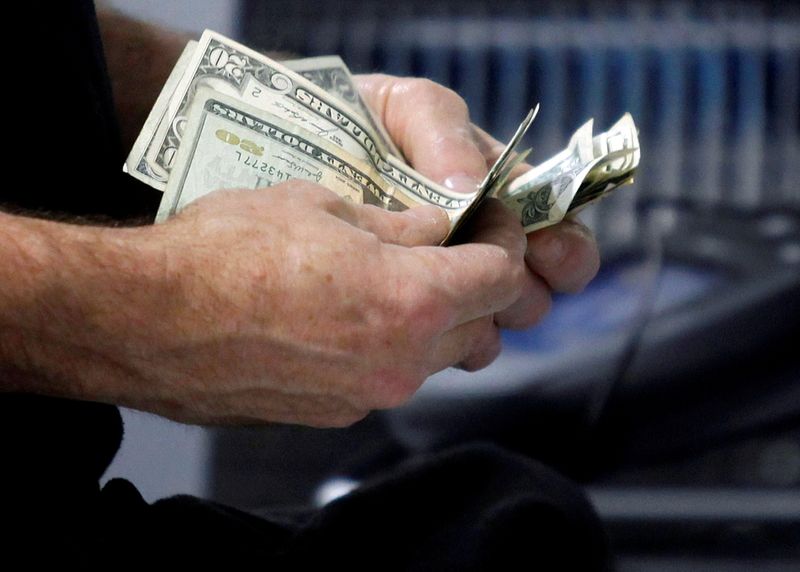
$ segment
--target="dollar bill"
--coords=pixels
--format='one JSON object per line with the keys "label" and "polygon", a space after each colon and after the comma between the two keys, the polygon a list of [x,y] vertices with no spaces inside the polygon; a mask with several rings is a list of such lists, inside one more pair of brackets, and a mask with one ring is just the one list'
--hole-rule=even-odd
{"label": "dollar bill", "polygon": [[445,209],[453,224],[446,242],[452,241],[460,227],[478,210],[485,196],[496,196],[518,215],[527,232],[559,222],[567,213],[590,203],[631,180],[640,160],[638,136],[632,117],[626,113],[610,130],[593,137],[591,120],[578,129],[562,152],[506,184],[512,172],[528,155],[514,151],[539,109],[532,110],[479,187],[469,195],[455,193],[419,173],[406,163],[380,124],[361,99],[349,69],[337,55],[279,63],[221,35],[206,30],[199,42],[188,44],[165,85],[124,167],[130,174],[166,193],[158,216],[161,221],[195,199],[219,188],[267,186],[293,178],[316,180],[351,201],[378,205],[393,211],[420,204],[434,204]]}
{"label": "dollar bill", "polygon": [[640,159],[638,136],[632,117],[626,113],[611,129],[592,138],[592,121],[587,122],[576,131],[565,149],[547,161],[518,177],[498,193],[498,198],[510,209],[518,215],[527,233],[555,224],[563,219],[567,213],[576,211],[601,198],[620,186],[631,182]]}
{"label": "dollar bill", "polygon": [[517,130],[496,161],[489,170],[483,181],[480,183],[478,191],[467,207],[461,214],[458,220],[454,221],[450,232],[445,240],[446,244],[454,239],[462,228],[480,207],[484,199],[497,191],[500,185],[504,184],[506,179],[514,168],[522,162],[528,154],[529,150],[521,154],[514,154],[515,149],[538,114],[539,104],[533,109],[531,109]]}
{"label": "dollar bill", "polygon": [[363,100],[350,70],[343,60],[337,55],[329,55],[283,61],[285,66],[301,75],[328,93],[338,98],[359,112],[362,116],[368,120],[375,133],[381,137],[383,143],[393,156],[402,157],[401,152],[395,145],[380,121],[368,105]]}
{"label": "dollar bill", "polygon": [[165,122],[168,104],[184,74],[191,58],[195,53],[198,42],[190,41],[184,49],[166,81],[135,142],[123,167],[123,171],[163,192],[166,186],[166,174],[154,171],[153,166],[146,160],[147,150],[151,143],[153,135],[160,125]]}
{"label": "dollar bill", "polygon": [[619,168],[619,164],[630,164],[635,156],[635,150],[622,149],[607,153],[590,171],[582,181],[575,197],[570,204],[568,212],[576,212],[580,209],[606,196],[616,188],[633,182],[633,172],[636,168]]}
{"label": "dollar bill", "polygon": [[617,151],[631,151],[631,153],[623,153],[621,157],[609,165],[609,170],[620,171],[629,170],[638,166],[641,156],[639,146],[638,133],[633,118],[629,113],[625,113],[609,130],[596,136],[592,140],[593,151],[596,157],[604,156]]}
{"label": "dollar bill", "polygon": [[420,202],[434,204],[445,209],[454,221],[471,201],[471,197],[455,193],[421,175],[399,158],[384,151],[379,137],[365,127],[364,119],[354,111],[320,91],[312,92],[300,87],[295,92],[295,97],[287,97],[285,92],[263,84],[253,76],[248,74],[242,79],[241,90],[235,95],[241,100],[302,127],[318,138],[325,139],[331,144],[337,146],[345,153],[365,162],[369,162],[379,169],[388,184],[403,188],[417,196]]}
{"label": "dollar bill", "polygon": [[389,186],[373,165],[359,160],[321,139],[313,137],[303,128],[235,98],[204,87],[198,91],[189,114],[184,143],[180,149],[157,216],[157,221],[162,221],[178,212],[189,203],[213,191],[226,188],[263,188],[295,179],[311,181],[322,185],[348,200],[361,204],[372,204],[391,211],[404,210],[419,203],[404,190]]}
{"label": "dollar bill", "polygon": [[[184,142],[176,158],[176,166],[169,180],[157,217],[158,222],[165,220],[193,201],[216,190],[227,188],[261,188],[295,179],[308,180],[322,185],[348,200],[361,204],[372,204],[388,210],[399,211],[421,204],[418,196],[405,188],[391,185],[373,165],[353,157],[298,125],[245,102],[206,87],[198,90],[189,113]],[[511,150],[520,138],[515,138],[486,181],[491,181],[514,167],[525,156],[513,157]],[[532,120],[531,115],[520,129],[523,133]],[[444,242],[448,242],[458,227],[455,223],[453,229]]]}
{"label": "dollar bill", "polygon": [[541,164],[534,167],[511,182],[508,187],[499,191],[496,196],[501,199],[516,194],[523,188],[536,186],[542,182],[555,179],[563,175],[580,172],[586,165],[595,159],[592,134],[593,120],[589,120],[574,133],[565,149]]}
{"label": "dollar bill", "polygon": [[518,215],[522,224],[528,232],[553,224],[563,219],[573,198],[577,193],[582,180],[594,164],[595,160],[592,143],[592,131],[593,121],[590,120],[579,128],[572,136],[566,148],[555,156],[513,180],[506,188],[499,191],[497,197],[510,209]]}
{"label": "dollar bill", "polygon": [[328,94],[321,96],[322,90],[309,81],[263,55],[211,31],[205,31],[195,48],[160,115],[161,119],[154,129],[143,130],[134,148],[137,152],[128,158],[129,169],[136,170],[140,179],[162,189],[169,178],[182,140],[188,113],[197,89],[208,85],[218,92],[236,96],[245,93],[245,82],[257,81],[266,105],[275,101],[269,95],[279,96],[285,107],[285,115],[299,112],[322,121],[326,119],[336,122],[336,132],[329,133],[328,139],[342,144],[358,138],[354,145],[362,148],[367,155],[385,156],[386,152],[379,137],[375,136],[367,126],[367,121],[348,109],[346,114],[338,112],[345,106]]}
{"label": "dollar bill", "polygon": [[[166,188],[167,172],[148,159],[147,149],[152,145],[155,134],[160,125],[166,125],[165,116],[169,102],[186,72],[189,61],[198,47],[198,41],[190,41],[184,49],[162,89],[123,167],[125,172],[162,191]],[[396,149],[380,123],[375,118],[360,96],[349,69],[337,55],[283,61],[283,65],[299,73],[323,89],[347,103],[356,107],[381,137],[383,143],[392,149]]]}
{"label": "dollar bill", "polygon": [[200,87],[207,86],[220,93],[247,99],[252,103],[259,99],[259,105],[272,106],[269,110],[293,121],[305,120],[307,125],[316,125],[327,139],[358,159],[375,165],[389,184],[400,187],[416,195],[420,202],[438,205],[446,210],[454,221],[471,201],[471,197],[455,193],[416,172],[400,158],[391,155],[365,119],[357,112],[303,77],[263,55],[211,31],[205,31],[168,103],[162,120],[153,132],[143,132],[139,137],[147,140],[136,146],[144,150],[140,157],[131,157],[128,163],[135,164],[143,181],[150,179],[156,188],[163,188],[169,177],[182,141],[188,114],[195,94]]}
{"label": "dollar bill", "polygon": [[555,224],[561,221],[569,210],[570,205],[577,194],[583,180],[600,159],[595,159],[586,164],[579,164],[572,170],[554,173],[553,178],[541,178],[530,181],[520,187],[513,193],[501,199],[504,205],[516,213],[527,233]]}

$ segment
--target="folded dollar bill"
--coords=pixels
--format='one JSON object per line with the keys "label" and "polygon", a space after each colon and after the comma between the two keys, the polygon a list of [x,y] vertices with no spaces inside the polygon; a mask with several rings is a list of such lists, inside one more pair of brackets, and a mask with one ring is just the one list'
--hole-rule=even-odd
{"label": "folded dollar bill", "polygon": [[640,159],[638,136],[632,117],[627,113],[608,131],[592,137],[593,120],[588,121],[576,131],[565,149],[547,161],[529,170],[498,191],[497,197],[518,215],[527,233],[560,222],[568,212],[574,212],[601,198],[617,187],[631,182]]}
{"label": "folded dollar bill", "polygon": [[591,120],[577,131],[564,151],[508,182],[528,154],[515,151],[539,109],[531,110],[483,182],[471,194],[459,194],[429,179],[409,166],[378,120],[365,105],[344,62],[335,55],[280,63],[214,32],[206,30],[199,41],[189,44],[176,64],[133,147],[124,167],[128,173],[165,193],[156,220],[163,221],[195,199],[221,188],[262,188],[292,179],[313,180],[353,202],[377,205],[388,210],[403,210],[420,204],[434,204],[447,211],[453,227],[445,242],[451,241],[485,198],[493,195],[517,213],[527,232],[559,222],[567,213],[597,200],[622,184],[631,182],[640,158],[636,128],[628,113],[607,132],[593,137]]}

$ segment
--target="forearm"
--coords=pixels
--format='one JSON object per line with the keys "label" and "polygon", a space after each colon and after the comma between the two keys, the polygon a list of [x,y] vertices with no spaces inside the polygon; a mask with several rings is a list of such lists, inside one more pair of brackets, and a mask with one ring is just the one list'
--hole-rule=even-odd
{"label": "forearm", "polygon": [[97,12],[123,140],[126,150],[132,145],[171,70],[188,41],[192,39],[191,35],[160,27],[137,20],[105,6],[98,5]]}
{"label": "forearm", "polygon": [[29,392],[111,402],[122,392],[116,383],[125,379],[124,375],[111,375],[114,365],[107,348],[112,341],[128,335],[128,328],[136,328],[135,320],[152,277],[163,274],[154,270],[152,251],[143,240],[130,240],[144,229],[115,229],[62,224],[0,213],[0,390]]}

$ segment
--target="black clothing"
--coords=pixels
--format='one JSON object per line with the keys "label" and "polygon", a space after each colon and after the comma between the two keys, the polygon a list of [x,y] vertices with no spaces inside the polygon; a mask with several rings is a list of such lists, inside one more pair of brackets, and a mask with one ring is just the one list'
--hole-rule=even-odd
{"label": "black clothing", "polygon": [[16,129],[5,129],[7,144],[20,151],[13,156],[13,168],[4,168],[4,174],[14,175],[14,183],[0,187],[0,205],[8,210],[44,216],[99,218],[103,220],[123,220],[135,217],[153,217],[157,209],[160,193],[122,173],[124,158],[116,123],[112,96],[92,0],[60,0],[56,2],[17,4],[18,20],[26,27],[36,22],[36,36],[45,57],[32,57],[23,53],[15,61],[14,71],[24,82],[24,90],[5,94],[7,112]]}
{"label": "black clothing", "polygon": [[205,569],[206,565],[228,570],[257,566],[266,571],[307,570],[395,571],[566,570],[594,571],[611,569],[605,539],[594,512],[576,486],[540,464],[491,446],[470,446],[417,459],[373,479],[354,492],[318,511],[256,515],[184,495],[146,504],[131,483],[115,478],[101,490],[82,487],[80,495],[57,505],[26,504],[29,527],[24,540],[33,545],[47,545],[48,551],[29,551],[29,564],[83,565],[86,569],[105,568],[140,570],[156,562],[160,569]]}
{"label": "black clothing", "polygon": [[[602,528],[579,489],[542,465],[489,446],[470,447],[419,459],[367,483],[363,488],[315,513],[310,511],[264,518],[191,497],[175,497],[148,505],[129,482],[117,479],[100,489],[98,481],[119,447],[123,427],[116,407],[26,395],[0,395],[0,451],[4,523],[13,535],[4,537],[6,563],[14,551],[21,551],[27,569],[49,562],[67,569],[142,569],[146,566],[204,567],[209,564],[229,569],[256,566],[265,570],[315,570],[343,568],[353,570],[506,570],[527,569],[602,570],[609,564]],[[123,159],[93,6],[89,0],[60,0],[43,6],[30,3],[35,12],[21,22],[41,22],[40,36],[49,40],[48,51],[58,61],[42,70],[53,80],[21,104],[32,113],[47,114],[46,125],[36,122],[37,133],[48,127],[58,142],[58,152],[47,152],[48,164],[26,146],[17,158],[19,180],[0,190],[0,201],[8,207],[50,215],[105,216],[112,220],[155,213],[158,195],[120,173]],[[22,128],[31,117],[21,113],[14,118]],[[62,177],[75,183],[66,191]]]}

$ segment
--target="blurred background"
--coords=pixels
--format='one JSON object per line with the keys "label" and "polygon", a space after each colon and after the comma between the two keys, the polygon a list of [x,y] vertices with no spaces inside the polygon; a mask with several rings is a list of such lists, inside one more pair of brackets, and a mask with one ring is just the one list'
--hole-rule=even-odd
{"label": "blurred background", "polygon": [[259,49],[288,51],[303,56],[339,53],[354,72],[376,71],[429,77],[454,89],[468,101],[474,121],[505,140],[534,102],[542,111],[527,136],[536,163],[558,151],[581,123],[594,116],[596,130],[604,130],[628,110],[641,130],[642,162],[635,183],[581,214],[600,240],[604,265],[598,278],[581,295],[558,298],[550,315],[534,330],[505,334],[505,351],[494,365],[473,375],[450,370],[433,377],[407,407],[374,416],[347,430],[323,431],[291,427],[209,430],[180,426],[135,412],[125,412],[127,435],[122,453],[107,475],[130,477],[150,500],[179,492],[198,494],[249,509],[324,502],[359,481],[419,453],[474,440],[491,441],[546,462],[585,485],[606,524],[622,570],[798,570],[800,566],[800,3],[770,1],[596,1],[356,0],[116,1],[111,3],[135,15],[188,30],[215,29]]}

